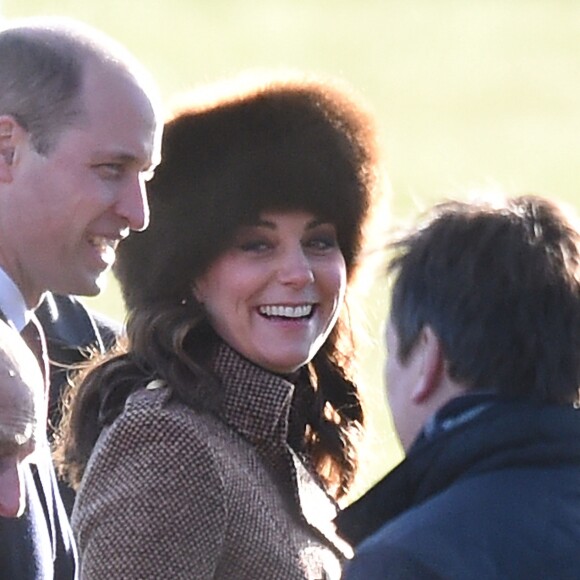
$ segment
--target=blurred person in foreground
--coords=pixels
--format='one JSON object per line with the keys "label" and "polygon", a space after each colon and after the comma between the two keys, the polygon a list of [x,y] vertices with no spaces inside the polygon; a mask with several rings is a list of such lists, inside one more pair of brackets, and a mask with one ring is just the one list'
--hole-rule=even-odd
{"label": "blurred person in foreground", "polygon": [[[115,258],[116,245],[132,231],[145,228],[149,219],[144,182],[159,159],[160,129],[159,99],[149,76],[123,48],[98,32],[78,22],[66,19],[43,18],[15,21],[0,32],[0,317],[20,332],[37,355],[45,376],[50,419],[58,421],[60,394],[67,377],[62,365],[82,359],[84,348],[103,349],[115,331],[85,309],[73,295],[98,295]],[[48,449],[45,445],[22,470],[27,499],[23,516],[16,519],[0,518],[0,569],[5,578],[22,580],[51,579],[65,580],[75,578],[75,552],[72,534],[59,492]],[[49,381],[48,357],[53,363]]]}
{"label": "blurred person in foreground", "polygon": [[554,202],[535,196],[523,196],[492,204],[451,202],[436,206],[429,218],[391,247],[394,253],[388,268],[393,278],[391,311],[385,335],[388,354],[385,372],[389,405],[406,457],[389,475],[338,517],[339,532],[357,548],[344,576],[348,580],[403,579],[577,579],[580,566],[580,413],[578,409],[580,376],[580,235],[575,222]]}
{"label": "blurred person in foreground", "polygon": [[258,579],[337,579],[350,548],[336,536],[332,523],[338,500],[348,492],[357,468],[357,435],[363,423],[361,400],[350,369],[355,356],[345,296],[355,275],[377,183],[376,145],[372,120],[365,107],[341,85],[296,74],[262,72],[194,92],[166,124],[163,138],[164,161],[151,183],[151,227],[121,244],[116,269],[129,314],[127,323],[128,345],[119,355],[90,370],[74,393],[63,453],[66,472],[79,489],[72,520],[82,560],[82,572],[87,578]]}
{"label": "blurred person in foreground", "polygon": [[24,474],[26,464],[32,457],[37,448],[46,443],[45,427],[46,423],[46,405],[44,399],[44,380],[36,358],[16,331],[0,320],[0,517],[11,518],[22,516],[26,501]]}

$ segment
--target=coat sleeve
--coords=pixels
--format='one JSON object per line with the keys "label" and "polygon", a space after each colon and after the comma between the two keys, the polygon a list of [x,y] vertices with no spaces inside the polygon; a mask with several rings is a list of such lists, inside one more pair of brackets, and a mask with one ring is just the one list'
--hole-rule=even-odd
{"label": "coat sleeve", "polygon": [[161,409],[142,409],[134,412],[125,412],[99,441],[88,465],[77,499],[73,515],[73,527],[77,538],[81,563],[81,577],[90,580],[121,578],[128,580],[147,578],[212,579],[223,547],[227,516],[226,497],[220,469],[205,438],[169,411]]}

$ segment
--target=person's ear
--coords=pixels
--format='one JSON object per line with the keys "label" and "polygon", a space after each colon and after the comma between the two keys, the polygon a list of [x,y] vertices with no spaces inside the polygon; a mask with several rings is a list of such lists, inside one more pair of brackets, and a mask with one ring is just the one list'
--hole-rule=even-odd
{"label": "person's ear", "polygon": [[418,354],[421,358],[420,363],[420,379],[416,382],[410,397],[414,403],[421,404],[426,402],[436,391],[441,382],[445,366],[444,354],[440,340],[429,325],[422,329],[416,348],[418,348]]}
{"label": "person's ear", "polygon": [[16,151],[18,144],[26,133],[23,128],[19,125],[13,117],[9,115],[0,115],[0,182],[8,182],[12,181],[13,175],[13,167],[15,159]]}
{"label": "person's ear", "polygon": [[204,284],[202,279],[198,279],[193,283],[192,290],[193,295],[199,304],[203,304],[205,300]]}

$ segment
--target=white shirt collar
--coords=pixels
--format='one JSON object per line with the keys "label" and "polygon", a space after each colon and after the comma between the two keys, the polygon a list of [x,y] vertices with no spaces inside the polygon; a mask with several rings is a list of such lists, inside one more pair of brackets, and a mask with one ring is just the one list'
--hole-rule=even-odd
{"label": "white shirt collar", "polygon": [[0,266],[0,309],[3,313],[9,323],[15,327],[19,333],[29,321],[33,315],[33,311],[29,310],[26,306],[25,300],[18,287],[5,271]]}

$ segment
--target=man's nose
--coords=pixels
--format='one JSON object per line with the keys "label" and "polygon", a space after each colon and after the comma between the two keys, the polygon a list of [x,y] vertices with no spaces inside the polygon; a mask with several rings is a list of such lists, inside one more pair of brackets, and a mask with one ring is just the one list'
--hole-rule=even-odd
{"label": "man's nose", "polygon": [[21,515],[24,510],[25,504],[25,491],[22,471],[24,467],[17,459],[9,459],[9,464],[0,470],[0,516],[12,518]]}
{"label": "man's nose", "polygon": [[141,231],[147,228],[149,221],[149,206],[147,198],[146,183],[141,175],[137,175],[129,180],[120,194],[116,209],[116,213],[126,221],[130,229],[136,231]]}

